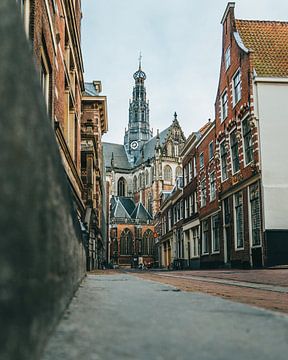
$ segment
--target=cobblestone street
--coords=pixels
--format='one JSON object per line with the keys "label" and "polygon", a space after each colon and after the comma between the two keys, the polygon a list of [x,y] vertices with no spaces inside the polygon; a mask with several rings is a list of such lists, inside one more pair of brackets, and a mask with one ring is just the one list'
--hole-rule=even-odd
{"label": "cobblestone street", "polygon": [[165,271],[161,272],[153,271],[137,273],[137,276],[145,279],[149,279],[163,283],[172,285],[182,290],[196,292],[202,292],[239,302],[276,311],[288,313],[288,269],[262,269],[260,270],[222,270],[200,271]]}

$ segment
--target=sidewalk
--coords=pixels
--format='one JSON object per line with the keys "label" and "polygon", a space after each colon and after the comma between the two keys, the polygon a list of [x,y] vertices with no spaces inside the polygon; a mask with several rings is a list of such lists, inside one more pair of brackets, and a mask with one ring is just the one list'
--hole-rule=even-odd
{"label": "sidewalk", "polygon": [[90,360],[130,359],[165,360],[184,360],[193,358],[199,360],[230,360],[232,355],[234,360],[252,359],[257,360],[286,360],[288,347],[287,342],[288,316],[225,300],[205,294],[178,291],[177,288],[151,281],[143,280],[127,274],[111,273],[108,275],[88,275],[75,297],[49,342],[42,360],[78,360],[84,358]]}

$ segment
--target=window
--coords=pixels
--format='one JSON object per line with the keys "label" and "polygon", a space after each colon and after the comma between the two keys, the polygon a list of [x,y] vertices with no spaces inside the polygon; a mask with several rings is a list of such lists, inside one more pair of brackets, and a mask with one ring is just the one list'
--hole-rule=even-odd
{"label": "window", "polygon": [[222,121],[227,118],[228,112],[228,96],[227,91],[226,89],[221,98],[221,117]]}
{"label": "window", "polygon": [[227,167],[227,152],[224,140],[220,145],[220,149],[221,167],[221,171],[222,181],[226,180],[228,178]]}
{"label": "window", "polygon": [[184,168],[184,185],[185,187],[188,183],[188,169],[187,164]]}
{"label": "window", "polygon": [[213,158],[214,154],[214,152],[213,141],[209,143],[209,160],[211,160]]}
{"label": "window", "polygon": [[142,255],[153,255],[154,251],[154,241],[153,232],[150,230],[145,231],[145,232],[143,236],[142,244]]}
{"label": "window", "polygon": [[231,53],[230,46],[226,49],[225,54],[225,68],[226,70],[230,67],[231,63]]}
{"label": "window", "polygon": [[220,246],[220,230],[219,215],[214,215],[216,216],[212,216],[212,251],[215,252],[219,252]]}
{"label": "window", "polygon": [[194,154],[193,159],[193,168],[194,176],[195,178],[197,174],[196,161],[196,157]]}
{"label": "window", "polygon": [[201,207],[205,206],[206,204],[206,187],[205,180],[204,178],[201,182]]}
{"label": "window", "polygon": [[185,199],[185,218],[188,218],[190,216],[189,211],[189,197]]}
{"label": "window", "polygon": [[233,89],[234,101],[234,105],[238,103],[241,98],[241,73],[239,69],[236,74],[233,78]]}
{"label": "window", "polygon": [[203,151],[200,155],[199,160],[200,158],[200,169],[204,167],[204,156]]}
{"label": "window", "polygon": [[236,130],[235,130],[231,133],[230,138],[230,143],[231,147],[232,159],[233,173],[235,173],[240,170],[239,154],[238,143],[236,136]]}
{"label": "window", "polygon": [[203,221],[202,225],[203,229],[202,246],[202,253],[205,254],[209,253],[209,227],[208,220],[204,221]]}
{"label": "window", "polygon": [[172,170],[170,166],[168,165],[167,164],[164,168],[164,181],[167,182],[172,183]]}
{"label": "window", "polygon": [[191,181],[193,177],[192,167],[192,163],[190,160],[188,165],[189,177],[189,183]]}
{"label": "window", "polygon": [[118,196],[125,196],[126,181],[122,176],[118,181]]}
{"label": "window", "polygon": [[238,192],[238,193],[234,195],[235,218],[235,230],[236,244],[236,248],[243,248],[244,244],[244,231],[243,210],[243,197],[242,192]]}
{"label": "window", "polygon": [[125,229],[121,234],[120,239],[120,254],[123,255],[132,255],[132,234],[130,230],[129,229]]}
{"label": "window", "polygon": [[245,160],[245,164],[249,164],[253,159],[253,153],[252,134],[251,129],[248,118],[246,118],[242,123],[243,136],[244,140],[244,144]]}
{"label": "window", "polygon": [[193,215],[193,194],[189,196],[189,208],[190,216]]}
{"label": "window", "polygon": [[210,201],[211,201],[215,200],[216,196],[216,185],[215,172],[212,172],[210,175]]}
{"label": "window", "polygon": [[261,241],[260,235],[261,227],[261,217],[260,208],[259,189],[259,185],[257,184],[253,184],[255,185],[250,186],[250,208],[251,218],[252,246],[256,246],[260,245]]}
{"label": "window", "polygon": [[198,212],[197,199],[197,191],[194,191],[193,195],[194,203],[194,212],[197,213]]}
{"label": "window", "polygon": [[49,71],[48,62],[45,54],[43,50],[41,52],[40,75],[40,81],[41,87],[45,101],[47,108],[47,112],[49,109],[49,98],[50,80]]}
{"label": "window", "polygon": [[194,257],[199,256],[199,229],[198,227],[194,227],[192,231],[193,241],[192,256]]}

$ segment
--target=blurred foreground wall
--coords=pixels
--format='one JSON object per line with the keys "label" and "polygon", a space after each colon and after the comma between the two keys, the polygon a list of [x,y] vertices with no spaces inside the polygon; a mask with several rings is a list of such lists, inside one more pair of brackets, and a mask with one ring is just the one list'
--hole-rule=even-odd
{"label": "blurred foreground wall", "polygon": [[0,0],[0,167],[0,354],[0,359],[38,359],[49,334],[73,295],[85,273],[85,256],[79,223],[73,209],[70,192],[65,176],[51,123],[48,119],[39,83],[39,77],[34,68],[31,51],[25,36],[16,5],[15,0]]}

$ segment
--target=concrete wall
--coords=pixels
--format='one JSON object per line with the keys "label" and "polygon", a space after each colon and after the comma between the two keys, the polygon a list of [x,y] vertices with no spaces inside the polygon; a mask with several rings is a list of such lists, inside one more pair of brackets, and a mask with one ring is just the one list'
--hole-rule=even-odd
{"label": "concrete wall", "polygon": [[259,120],[260,147],[263,190],[264,206],[264,223],[265,229],[280,230],[288,229],[288,221],[287,217],[288,209],[288,178],[287,155],[288,108],[288,79],[281,79],[278,83],[276,79],[256,79],[255,105],[256,115]]}
{"label": "concrete wall", "polygon": [[4,360],[9,359],[33,360],[39,358],[46,340],[84,275],[85,259],[79,226],[71,201],[71,197],[60,158],[51,123],[48,119],[39,83],[39,76],[35,72],[31,53],[23,29],[15,1],[1,0],[0,5],[0,100],[0,262],[0,306],[1,320],[0,343],[0,358]]}

